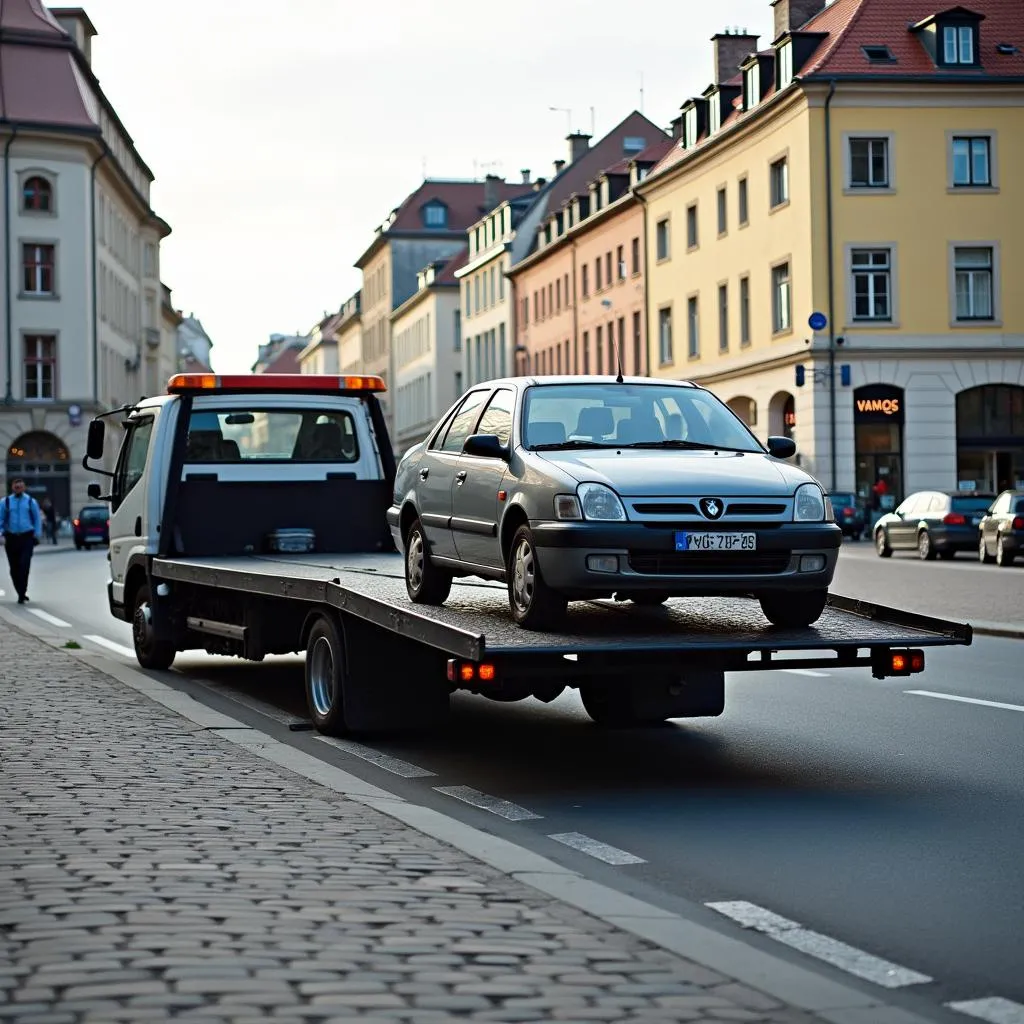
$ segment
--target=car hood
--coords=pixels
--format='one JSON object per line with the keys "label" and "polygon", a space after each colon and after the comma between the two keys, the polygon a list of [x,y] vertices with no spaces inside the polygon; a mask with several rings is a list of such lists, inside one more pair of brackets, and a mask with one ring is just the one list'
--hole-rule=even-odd
{"label": "car hood", "polygon": [[605,484],[624,496],[712,495],[717,496],[790,496],[800,484],[814,481],[812,477],[801,469],[764,454],[702,451],[607,450],[544,452],[541,457],[578,482],[595,482]]}

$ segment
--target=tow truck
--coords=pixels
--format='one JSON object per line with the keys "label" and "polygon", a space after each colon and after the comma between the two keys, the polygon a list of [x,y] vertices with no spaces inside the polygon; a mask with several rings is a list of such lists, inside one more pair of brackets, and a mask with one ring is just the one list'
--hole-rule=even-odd
{"label": "tow truck", "polygon": [[[179,651],[201,651],[259,662],[267,656],[305,652],[305,692],[312,725],[324,735],[349,735],[437,727],[445,721],[452,693],[462,689],[496,701],[553,700],[567,688],[577,688],[588,715],[602,727],[646,726],[678,718],[718,716],[724,711],[726,673],[784,668],[865,668],[877,679],[920,674],[929,648],[972,644],[971,626],[831,594],[824,615],[810,628],[768,627],[752,597],[683,599],[655,608],[601,601],[579,603],[556,632],[527,633],[511,623],[504,586],[473,578],[458,579],[444,607],[415,606],[407,597],[401,558],[394,550],[385,514],[393,499],[395,461],[378,394],[386,389],[381,377],[320,375],[175,374],[164,393],[98,416],[90,423],[84,468],[110,478],[110,494],[90,483],[89,496],[111,502],[108,597],[111,615],[131,624],[136,658],[144,670],[168,671]],[[107,419],[117,416],[123,431],[113,471],[103,469]]]}

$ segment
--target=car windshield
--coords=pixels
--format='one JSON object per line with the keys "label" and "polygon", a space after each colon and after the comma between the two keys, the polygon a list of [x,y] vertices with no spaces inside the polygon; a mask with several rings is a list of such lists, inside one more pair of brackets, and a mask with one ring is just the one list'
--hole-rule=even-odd
{"label": "car windshield", "polygon": [[534,385],[527,390],[523,423],[523,443],[528,448],[616,447],[629,446],[640,448],[720,448],[749,452],[764,452],[763,448],[739,418],[723,403],[703,389],[673,385],[583,382],[554,385]]}
{"label": "car windshield", "polygon": [[981,512],[986,512],[991,505],[993,500],[991,496],[985,497],[951,497],[951,511],[962,513]]}

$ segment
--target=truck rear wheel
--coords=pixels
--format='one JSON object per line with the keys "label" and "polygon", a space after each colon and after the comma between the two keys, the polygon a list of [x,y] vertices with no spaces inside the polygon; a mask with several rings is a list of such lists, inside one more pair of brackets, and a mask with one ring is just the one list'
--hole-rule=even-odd
{"label": "truck rear wheel", "polygon": [[167,670],[173,662],[176,654],[174,646],[166,640],[156,639],[153,627],[150,587],[144,582],[135,593],[132,622],[133,644],[138,662],[143,668],[155,670]]}
{"label": "truck rear wheel", "polygon": [[317,731],[326,735],[344,735],[347,731],[344,712],[345,651],[341,633],[334,621],[326,616],[321,616],[313,625],[309,633],[305,663],[305,679],[307,704],[310,716]]}
{"label": "truck rear wheel", "polygon": [[758,595],[763,614],[775,626],[791,628],[806,627],[818,620],[827,605],[827,589],[786,592],[770,592]]}

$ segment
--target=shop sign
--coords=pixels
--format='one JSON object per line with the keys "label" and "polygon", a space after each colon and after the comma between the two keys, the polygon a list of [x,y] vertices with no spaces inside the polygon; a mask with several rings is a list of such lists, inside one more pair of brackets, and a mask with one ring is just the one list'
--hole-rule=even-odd
{"label": "shop sign", "polygon": [[904,415],[903,390],[889,385],[865,385],[854,392],[854,420],[859,423],[883,423],[904,424]]}

